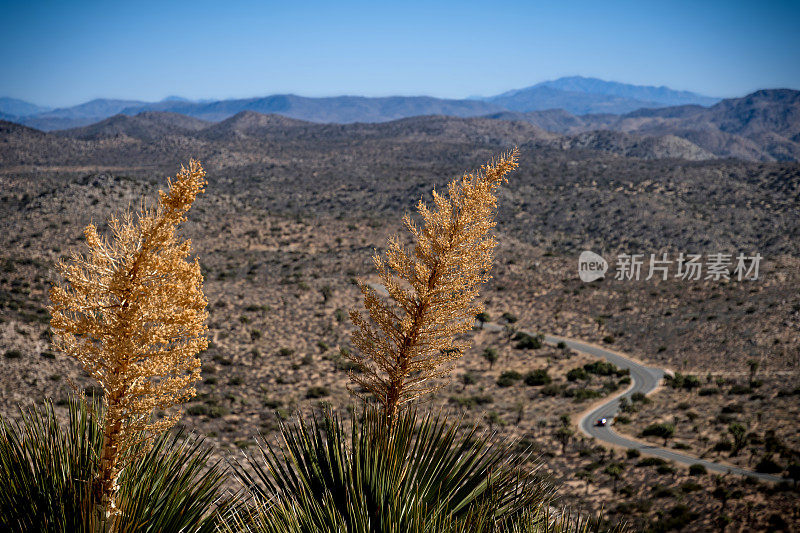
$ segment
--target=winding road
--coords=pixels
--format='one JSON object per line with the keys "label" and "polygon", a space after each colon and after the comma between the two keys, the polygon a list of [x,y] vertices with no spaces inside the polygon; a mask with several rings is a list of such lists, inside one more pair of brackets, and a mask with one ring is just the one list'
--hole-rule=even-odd
{"label": "winding road", "polygon": [[[621,397],[630,398],[633,394],[639,392],[647,395],[658,388],[665,374],[664,370],[646,366],[620,353],[606,349],[594,344],[574,339],[551,335],[544,335],[544,342],[553,345],[563,342],[572,350],[605,359],[620,368],[630,370],[631,386],[623,392],[611,397],[599,405],[583,413],[577,423],[580,431],[586,435],[615,446],[631,449],[638,449],[640,453],[687,465],[701,464],[709,471],[720,473],[754,477],[762,481],[779,482],[787,479],[778,476],[756,472],[748,469],[702,459],[620,435],[612,429],[611,423],[605,426],[595,426],[594,422],[601,418],[612,420],[618,411]],[[503,327],[492,322],[478,325],[488,331],[503,331]],[[384,297],[388,296],[386,289],[378,283],[369,283],[370,287]],[[530,335],[535,333],[521,331]]]}
{"label": "winding road", "polygon": [[585,412],[577,422],[580,431],[586,435],[615,446],[639,450],[641,453],[686,465],[702,464],[707,470],[724,474],[728,473],[745,476],[752,476],[763,481],[778,482],[785,479],[778,476],[756,472],[743,468],[705,460],[623,436],[615,432],[610,424],[603,426],[595,426],[594,422],[602,417],[611,421],[618,411],[621,397],[630,398],[636,391],[647,395],[657,388],[665,374],[664,370],[646,366],[618,353],[587,342],[545,334],[545,342],[549,344],[565,343],[570,349],[604,359],[623,369],[630,369],[631,385],[626,391]]}

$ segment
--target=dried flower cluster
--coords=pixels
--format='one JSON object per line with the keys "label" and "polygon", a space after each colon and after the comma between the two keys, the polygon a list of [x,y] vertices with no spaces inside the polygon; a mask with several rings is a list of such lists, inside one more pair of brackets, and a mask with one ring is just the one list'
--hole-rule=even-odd
{"label": "dried flower cluster", "polygon": [[496,241],[488,234],[495,224],[493,217],[497,202],[496,189],[517,166],[518,152],[514,149],[474,173],[451,181],[446,197],[433,191],[434,210],[420,200],[418,211],[425,225],[419,229],[407,214],[403,221],[416,243],[411,253],[405,249],[398,237],[389,238],[385,259],[377,254],[373,258],[378,275],[389,296],[386,301],[364,282],[359,283],[370,321],[357,310],[351,311],[350,316],[356,328],[352,341],[360,352],[347,355],[361,371],[349,377],[380,403],[390,425],[400,407],[433,390],[429,380],[449,374],[452,364],[470,344],[456,338],[471,329],[476,315],[483,310],[475,301],[481,285],[489,280]]}
{"label": "dried flower cluster", "polygon": [[153,409],[169,409],[195,395],[194,383],[200,379],[200,362],[196,355],[207,347],[205,319],[207,301],[203,293],[201,271],[197,260],[187,261],[192,242],[179,239],[175,233],[198,194],[205,190],[205,173],[199,162],[191,161],[188,169],[182,166],[176,178],[169,181],[169,192],[159,191],[159,201],[154,208],[143,207],[137,215],[127,212],[122,218],[112,217],[109,224],[113,237],[109,240],[100,236],[95,226],[90,224],[84,231],[89,251],[84,255],[74,254],[69,262],[57,265],[67,284],[53,287],[50,293],[51,326],[56,336],[56,348],[77,359],[102,388],[104,407],[104,442],[99,474],[95,489],[101,510],[107,518],[116,515],[115,497],[118,477],[129,460],[131,447],[175,425],[180,413],[154,420]]}

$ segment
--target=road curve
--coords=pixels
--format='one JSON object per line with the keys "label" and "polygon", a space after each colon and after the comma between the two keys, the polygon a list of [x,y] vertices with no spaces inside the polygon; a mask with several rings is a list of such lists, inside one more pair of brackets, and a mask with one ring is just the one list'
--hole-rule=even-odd
{"label": "road curve", "polygon": [[596,345],[572,339],[549,335],[545,335],[545,342],[553,345],[563,341],[570,349],[604,359],[623,369],[630,369],[632,384],[626,391],[611,398],[600,405],[584,413],[577,422],[580,430],[585,434],[612,445],[639,450],[641,453],[686,465],[702,464],[707,470],[724,474],[728,473],[745,476],[752,476],[763,481],[778,482],[785,479],[778,476],[756,472],[743,468],[709,461],[622,436],[615,432],[610,425],[595,427],[594,422],[601,418],[612,419],[618,411],[621,397],[628,398],[637,391],[647,395],[658,387],[665,373],[662,369],[645,366],[616,352],[608,350]]}
{"label": "road curve", "polygon": [[[756,472],[748,469],[714,462],[680,453],[644,442],[622,436],[615,432],[610,425],[596,427],[593,422],[601,418],[613,419],[619,409],[620,398],[628,398],[636,392],[640,392],[646,395],[654,391],[659,385],[665,374],[664,370],[646,366],[617,352],[611,351],[587,342],[553,335],[544,335],[544,341],[549,344],[563,342],[572,350],[605,359],[620,368],[630,369],[631,385],[627,390],[610,398],[598,406],[584,413],[578,421],[579,430],[586,435],[615,446],[638,450],[644,454],[687,465],[701,464],[709,471],[720,473],[754,477],[762,481],[779,482],[787,479],[778,476]],[[376,283],[369,283],[370,287],[384,297],[389,296],[384,286]],[[503,327],[493,323],[476,324],[480,327],[492,331],[503,331]],[[533,335],[531,332],[523,332]]]}

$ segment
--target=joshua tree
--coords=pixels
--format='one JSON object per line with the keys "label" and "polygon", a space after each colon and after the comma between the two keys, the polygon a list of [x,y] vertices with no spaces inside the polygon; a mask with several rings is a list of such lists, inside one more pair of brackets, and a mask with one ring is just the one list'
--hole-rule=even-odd
{"label": "joshua tree", "polygon": [[323,303],[327,303],[331,296],[333,291],[329,285],[324,285],[320,290],[320,292],[323,298]]}
{"label": "joshua tree", "polygon": [[475,317],[478,322],[479,322],[481,330],[483,327],[485,323],[490,321],[491,319],[490,315],[486,312],[484,311],[479,313]]}
{"label": "joshua tree", "polygon": [[433,193],[433,209],[420,200],[417,208],[424,226],[418,227],[407,214],[403,222],[415,241],[414,250],[407,250],[396,236],[389,239],[385,257],[375,254],[372,261],[390,298],[384,300],[367,283],[359,282],[369,320],[357,310],[351,310],[350,316],[356,328],[352,342],[360,351],[349,355],[361,373],[350,372],[350,379],[379,402],[389,427],[402,406],[435,389],[429,380],[448,375],[453,363],[470,344],[457,337],[472,329],[476,315],[484,310],[475,301],[481,285],[489,280],[495,243],[489,232],[495,225],[496,189],[517,166],[517,151],[515,150],[484,166],[479,171],[454,180],[448,185],[448,195]]}
{"label": "joshua tree", "polygon": [[493,364],[498,360],[499,356],[497,350],[490,347],[485,349],[482,353],[482,357],[488,361],[490,366],[490,371],[493,367]]}
{"label": "joshua tree", "polygon": [[730,455],[732,457],[738,455],[739,451],[745,447],[747,441],[746,434],[746,429],[744,425],[734,422],[729,425],[728,430],[734,440],[733,446]]}
{"label": "joshua tree", "polygon": [[174,233],[198,194],[204,191],[205,173],[198,162],[191,161],[188,169],[182,167],[175,180],[169,182],[169,192],[160,191],[157,206],[144,208],[135,216],[129,212],[110,219],[111,240],[102,237],[91,223],[84,231],[89,252],[84,255],[74,254],[69,262],[59,264],[58,269],[67,283],[53,287],[50,293],[51,326],[56,336],[55,346],[66,354],[77,359],[102,388],[103,445],[97,477],[94,481],[97,518],[112,531],[119,507],[116,501],[119,475],[132,459],[131,450],[174,425],[180,416],[178,412],[153,421],[153,410],[169,409],[195,395],[194,382],[200,379],[200,360],[194,356],[207,347],[205,319],[207,301],[203,293],[201,268],[197,260],[186,261],[191,249],[191,241],[181,241]]}
{"label": "joshua tree", "polygon": [[609,476],[613,479],[613,492],[616,493],[618,481],[624,469],[624,465],[620,463],[612,463],[607,465],[604,471]]}
{"label": "joshua tree", "polygon": [[573,430],[566,426],[561,426],[556,432],[556,436],[557,440],[561,443],[562,447],[562,454],[566,454],[566,448],[571,439],[574,434]]}

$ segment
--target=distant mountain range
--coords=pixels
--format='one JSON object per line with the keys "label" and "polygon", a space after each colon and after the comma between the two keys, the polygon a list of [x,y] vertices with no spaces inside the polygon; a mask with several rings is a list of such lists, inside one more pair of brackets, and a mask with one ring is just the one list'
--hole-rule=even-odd
{"label": "distant mountain range", "polygon": [[605,130],[645,136],[662,136],[669,135],[685,139],[719,157],[732,157],[749,160],[780,161],[800,160],[800,91],[784,89],[758,91],[741,98],[723,100],[712,106],[686,105],[652,109],[642,109],[622,115],[602,114],[573,115],[562,110],[535,111],[526,113],[504,112],[489,115],[490,118],[526,122],[551,132],[570,135]]}
{"label": "distant mountain range", "polygon": [[274,95],[256,98],[193,102],[180,97],[172,96],[155,103],[127,100],[99,99],[68,108],[47,109],[15,99],[0,99],[0,119],[12,121],[47,131],[77,127],[93,123],[117,114],[135,115],[147,111],[158,111],[178,113],[205,120],[219,121],[246,110],[264,113],[275,113],[307,121],[328,123],[381,122],[414,116],[435,114],[462,117],[478,116],[504,111],[526,112],[549,109],[562,109],[574,114],[599,113],[625,113],[638,109],[684,104],[711,105],[719,100],[683,91],[676,91],[663,87],[647,87],[605,81],[593,78],[567,77],[490,97],[457,100],[420,96],[370,97],[348,96],[313,98],[291,95]]}
{"label": "distant mountain range", "polygon": [[533,86],[481,99],[511,111],[525,112],[552,109],[562,109],[572,114],[603,113],[621,114],[639,109],[691,104],[707,106],[717,103],[720,99],[700,95],[685,91],[677,91],[664,87],[640,86],[577,76],[539,83]]}
{"label": "distant mountain range", "polygon": [[[374,98],[350,96],[311,98],[289,95],[276,95],[259,98],[196,102],[173,96],[156,103],[125,100],[98,99],[70,108],[48,110],[14,99],[0,99],[0,119],[46,131],[63,129],[62,135],[83,140],[120,137],[154,140],[171,135],[197,137],[244,135],[266,119],[274,134],[277,117],[262,119],[263,115],[277,115],[306,122],[339,124],[388,122],[415,116],[440,115],[462,118],[474,117],[532,124],[541,133],[550,132],[564,147],[590,148],[644,158],[675,157],[689,159],[724,157],[766,161],[800,160],[800,92],[787,89],[763,90],[741,98],[721,100],[663,87],[644,87],[579,77],[569,77],[486,98],[452,100],[427,97],[390,97]],[[239,127],[229,129],[231,118]],[[32,114],[20,116],[11,112]]]}

